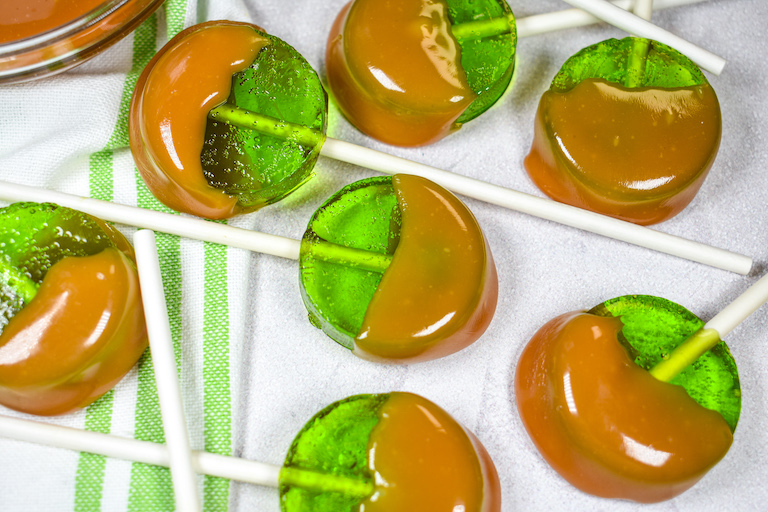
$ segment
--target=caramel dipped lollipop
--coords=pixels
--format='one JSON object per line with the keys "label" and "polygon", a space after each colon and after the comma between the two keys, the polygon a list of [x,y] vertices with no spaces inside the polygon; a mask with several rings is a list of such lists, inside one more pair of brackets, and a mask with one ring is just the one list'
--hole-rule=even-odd
{"label": "caramel dipped lollipop", "polygon": [[728,452],[740,413],[741,395],[737,367],[722,338],[768,299],[768,275],[764,277],[706,324],[681,306],[656,297],[627,296],[609,300],[588,312],[567,313],[550,321],[537,332],[522,353],[515,375],[515,394],[521,419],[541,455],[560,475],[580,490],[597,496],[653,503],[671,498],[693,486]]}
{"label": "caramel dipped lollipop", "polygon": [[146,348],[147,338],[133,249],[122,234],[103,221],[80,212],[50,204],[19,203],[0,209],[0,404],[18,411],[40,415],[59,415],[87,406],[112,388],[132,368]]}
{"label": "caramel dipped lollipop", "polygon": [[[541,99],[536,117],[534,141],[524,164],[531,179],[542,191],[555,200],[643,225],[658,223],[673,217],[689,204],[699,190],[713,163],[719,147],[722,128],[719,103],[712,87],[694,62],[674,48],[646,37],[631,37],[620,40],[607,40],[583,49],[566,61]],[[624,18],[629,17],[636,22],[630,26],[644,30],[643,21],[619,9]],[[640,4],[643,16],[650,17],[650,2]],[[710,68],[717,74],[725,62],[711,61]]]}
{"label": "caramel dipped lollipop", "polygon": [[[671,218],[688,205],[700,188],[715,160],[721,137],[721,115],[718,101],[713,89],[699,69],[683,55],[660,43],[634,38],[608,40],[586,48],[569,59],[554,78],[551,87],[542,97],[537,114],[532,149],[525,161],[526,170],[536,185],[553,199],[642,225],[657,223]],[[632,65],[638,47],[648,48],[641,74]]]}
{"label": "caramel dipped lollipop", "polygon": [[[467,510],[497,512],[501,510],[501,495],[498,475],[492,460],[479,440],[439,406],[416,394],[400,392],[382,394],[355,395],[329,405],[309,420],[293,441],[282,466],[193,450],[190,457],[196,471],[200,473],[280,489],[281,511],[294,512],[309,510],[355,510],[363,504],[367,510],[385,510],[422,511],[438,505],[450,511],[457,504],[464,504]],[[0,415],[0,436],[27,442],[99,454],[120,459],[168,467],[170,463],[169,450],[163,445]]]}
{"label": "caramel dipped lollipop", "polygon": [[326,49],[326,66],[329,88],[344,116],[363,133],[383,142],[400,146],[420,146],[435,142],[486,111],[501,97],[511,80],[514,71],[517,36],[514,15],[505,0],[451,0],[431,2],[416,0],[356,0],[347,4],[339,14],[330,32]]}

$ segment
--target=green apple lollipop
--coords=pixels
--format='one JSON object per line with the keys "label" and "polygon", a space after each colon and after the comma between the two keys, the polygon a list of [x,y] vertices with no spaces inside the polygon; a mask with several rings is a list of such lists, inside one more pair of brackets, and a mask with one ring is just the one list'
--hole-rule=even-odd
{"label": "green apple lollipop", "polygon": [[80,212],[50,204],[18,203],[0,210],[0,404],[24,412],[42,415],[63,414],[87,405],[111,389],[136,362],[146,347],[146,332],[132,248],[120,233],[102,221]]}
{"label": "green apple lollipop", "polygon": [[[501,508],[500,482],[494,463],[478,439],[441,408],[423,397],[411,393],[393,392],[384,394],[355,395],[331,404],[311,418],[292,442],[283,466],[195,451],[188,454],[198,473],[279,488],[282,512],[354,512],[364,507],[367,511],[393,511],[453,510],[455,503],[462,503],[468,511],[499,512]],[[0,415],[0,435],[18,440],[83,451],[150,464],[169,466],[172,450],[164,445]]]}
{"label": "green apple lollipop", "polygon": [[329,36],[326,51],[326,68],[330,90],[345,117],[362,132],[383,142],[403,146],[419,146],[435,142],[491,107],[505,91],[511,79],[515,64],[516,30],[511,10],[504,0],[441,0],[430,2],[419,0],[355,0],[344,7],[338,16]]}
{"label": "green apple lollipop", "polygon": [[[131,106],[131,146],[139,171],[154,195],[171,208],[210,218],[224,218],[256,209],[281,199],[309,178],[324,138],[327,109],[327,97],[316,73],[293,48],[253,25],[219,21],[193,26],[174,37],[152,60],[139,78]],[[209,111],[225,102],[232,108],[270,117],[268,134],[208,119]],[[310,138],[297,140],[290,129],[280,130],[283,123],[297,127]]]}
{"label": "green apple lollipop", "polygon": [[[501,503],[498,476],[492,461],[478,440],[435,404],[417,395],[397,392],[380,395],[358,395],[331,404],[309,421],[293,441],[281,472],[281,507],[284,512],[322,512],[355,511],[363,508],[367,511],[392,511],[451,510],[456,503],[463,503],[467,510],[499,511]],[[333,489],[322,483],[327,475],[345,477],[347,484]]]}
{"label": "green apple lollipop", "polygon": [[598,496],[654,502],[672,498],[694,485],[726,454],[732,442],[741,407],[741,392],[736,364],[721,338],[768,299],[768,278],[764,278],[706,324],[688,310],[665,299],[648,296],[623,296],[604,302],[588,312],[576,312],[558,316],[540,329],[525,348],[516,369],[515,388],[518,408],[525,427],[544,458],[562,476],[579,489]]}
{"label": "green apple lollipop", "polygon": [[548,195],[558,201],[644,225],[663,221],[679,213],[693,198],[703,182],[717,155],[721,133],[720,108],[714,91],[696,65],[674,49],[655,41],[630,37],[620,40],[607,40],[583,49],[566,61],[541,99],[535,123],[535,133],[531,151],[524,163],[533,181]]}
{"label": "green apple lollipop", "polygon": [[[419,361],[451,354],[474,342],[488,326],[495,309],[498,291],[495,266],[487,243],[474,217],[458,199],[441,187],[422,178],[406,175],[366,179],[346,187],[326,201],[315,213],[302,240],[300,259],[301,291],[312,323],[321,328],[332,338],[362,357],[385,362]],[[345,262],[346,255],[354,256],[354,266]]]}

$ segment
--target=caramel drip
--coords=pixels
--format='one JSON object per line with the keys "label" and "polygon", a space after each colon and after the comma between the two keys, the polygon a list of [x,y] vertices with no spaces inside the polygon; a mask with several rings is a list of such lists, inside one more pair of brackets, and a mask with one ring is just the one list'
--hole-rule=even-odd
{"label": "caramel drip", "polygon": [[215,219],[231,217],[237,212],[237,198],[209,185],[204,176],[200,157],[203,145],[208,112],[216,106],[226,101],[231,89],[232,75],[246,68],[253,62],[257,53],[268,41],[257,33],[252,25],[216,22],[196,26],[179,34],[150,62],[139,80],[131,107],[131,145],[143,178],[156,197],[175,210]]}
{"label": "caramel drip", "polygon": [[371,358],[423,360],[451,354],[471,344],[485,331],[495,311],[498,289],[496,271],[489,247],[474,216],[455,196],[441,187],[423,178],[407,175],[395,175],[393,182],[402,216],[400,240],[390,265],[384,275],[367,309],[361,330],[356,339],[356,351],[362,357]]}
{"label": "caramel drip", "polygon": [[718,150],[721,132],[720,108],[714,90],[707,85],[676,89],[641,88],[631,89],[600,80],[589,79],[580,83],[570,91],[563,93],[548,91],[542,97],[536,119],[535,135],[531,152],[525,161],[526,170],[540,189],[556,200],[641,224],[651,224],[665,220],[679,213],[693,198],[706,177]]}
{"label": "caramel drip", "polygon": [[43,415],[59,414],[86,405],[113,387],[135,363],[146,347],[147,339],[137,273],[134,265],[121,250],[109,248],[94,256],[65,258],[53,265],[46,275],[34,299],[12,318],[0,336],[0,402],[9,407],[26,412]]}
{"label": "caramel drip", "polygon": [[381,141],[402,146],[417,146],[431,143],[447,135],[453,128],[454,122],[477,96],[468,86],[465,72],[461,66],[459,45],[451,33],[447,5],[444,0],[356,0],[345,7],[338,17],[329,37],[326,59],[326,66],[330,88],[344,115],[361,131]]}
{"label": "caramel drip", "polygon": [[461,510],[468,512],[487,512],[500,510],[500,486],[495,466],[482,445],[446,412],[428,400],[410,393],[392,393],[379,412],[380,419],[369,438],[369,470],[374,473],[375,493],[360,505],[360,512],[394,511]]}
{"label": "caramel drip", "polygon": [[534,443],[550,465],[574,486],[590,494],[649,502],[661,501],[678,495],[693,485],[726,454],[732,442],[732,433],[722,416],[699,405],[681,387],[659,381],[631,360],[616,338],[622,326],[620,319],[600,317],[583,313],[569,313],[553,320],[540,329],[526,347],[519,361],[515,378],[515,391],[521,418]]}

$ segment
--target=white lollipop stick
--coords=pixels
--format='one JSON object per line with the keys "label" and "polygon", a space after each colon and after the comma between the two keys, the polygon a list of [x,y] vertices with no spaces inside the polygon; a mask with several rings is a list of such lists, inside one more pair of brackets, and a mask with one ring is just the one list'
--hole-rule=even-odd
{"label": "white lollipop stick", "polygon": [[165,436],[169,453],[171,473],[177,510],[184,512],[196,512],[201,510],[195,472],[193,468],[188,432],[185,418],[177,373],[173,344],[164,293],[154,233],[149,230],[141,230],[133,237],[145,316],[161,411]]}
{"label": "white lollipop stick", "polygon": [[[164,445],[106,434],[50,424],[38,421],[15,418],[0,415],[0,436],[11,439],[54,447],[97,454],[124,460],[166,467],[170,467],[171,461],[168,447]],[[199,451],[191,451],[191,461],[196,473],[277,488],[279,483],[280,466]]]}
{"label": "white lollipop stick", "polygon": [[[591,25],[603,21],[581,9],[567,9],[554,12],[520,18],[516,20],[518,38],[523,38],[560,30]],[[653,4],[653,9],[657,10],[698,3],[705,0],[656,0]],[[635,5],[635,0],[614,0],[613,4],[625,10],[629,9]]]}
{"label": "white lollipop stick", "polygon": [[635,0],[634,7],[633,5],[632,11],[635,15],[645,20],[651,20],[654,8],[654,4],[653,0]]}
{"label": "white lollipop stick", "polygon": [[322,155],[388,174],[402,173],[421,176],[431,180],[456,193],[523,213],[676,256],[745,275],[750,271],[752,264],[751,258],[671,235],[568,205],[499,186],[415,162],[336,139],[328,138],[321,149]]}
{"label": "white lollipop stick", "polygon": [[608,23],[637,36],[658,41],[672,47],[688,57],[695,63],[704,69],[717,75],[721,73],[726,63],[724,59],[681,38],[604,0],[564,0],[565,2],[588,12]]}
{"label": "white lollipop stick", "polygon": [[[171,461],[168,446],[111,435],[0,415],[0,437],[65,449],[92,453],[130,461],[166,467],[170,467]],[[340,492],[349,496],[368,497],[374,490],[374,484],[368,480],[294,467],[285,467],[244,459],[198,451],[191,451],[191,462],[196,473],[277,488],[282,484],[294,486],[317,492]]]}
{"label": "white lollipop stick", "polygon": [[727,336],[732,330],[768,301],[768,273],[750,287],[741,295],[709,321],[704,327],[714,329],[723,337]]}
{"label": "white lollipop stick", "polygon": [[298,259],[300,244],[298,240],[224,225],[195,218],[165,213],[58,192],[46,189],[0,181],[0,199],[12,202],[23,201],[48,202],[75,209],[111,222],[144,228],[197,240],[207,241],[220,244],[291,259]]}
{"label": "white lollipop stick", "polygon": [[[744,275],[749,274],[753,260],[746,256],[577,208],[452,173],[366,148],[329,138],[324,145],[325,150],[350,163],[365,160],[370,168],[392,174],[399,172],[423,176],[436,182],[451,190],[462,190],[462,194],[525,213],[664,253]],[[299,258],[300,241],[181,216],[169,214],[72,195],[40,188],[0,181],[0,200],[17,201],[51,202],[81,211],[108,221],[145,228],[198,240],[208,241],[292,259]]]}
{"label": "white lollipop stick", "polygon": [[750,287],[741,295],[717,314],[699,330],[672,351],[667,359],[663,360],[651,369],[650,373],[660,380],[668,382],[718,343],[737,326],[768,301],[768,273]]}

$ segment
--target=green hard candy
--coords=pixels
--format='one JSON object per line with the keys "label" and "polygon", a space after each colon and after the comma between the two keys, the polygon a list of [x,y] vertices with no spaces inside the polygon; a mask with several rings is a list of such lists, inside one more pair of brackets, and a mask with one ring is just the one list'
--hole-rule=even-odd
{"label": "green hard candy", "polygon": [[[704,322],[682,306],[661,298],[642,295],[631,295],[611,299],[593,308],[590,313],[605,317],[619,317],[624,325],[618,338],[639,366],[648,370],[670,354],[672,350],[703,326]],[[738,423],[741,407],[741,390],[736,364],[726,344],[721,341],[670,382],[682,386],[695,401],[704,407],[719,412],[733,431]]]}
{"label": "green hard candy", "polygon": [[689,59],[674,49],[661,43],[638,38],[628,37],[620,40],[609,39],[582,49],[567,60],[553,79],[550,90],[557,92],[567,92],[583,80],[590,79],[601,79],[628,87],[680,88],[708,84],[707,80],[699,68]]}
{"label": "green hard candy", "polygon": [[201,159],[204,174],[210,185],[237,197],[242,208],[252,209],[278,201],[300,186],[310,178],[324,139],[327,122],[327,95],[315,71],[297,51],[279,38],[258,32],[270,42],[260,50],[251,66],[233,76],[231,92],[227,102],[243,109],[307,128],[321,135],[313,145],[303,145],[294,138],[271,135],[209,119],[207,123]]}
{"label": "green hard candy", "polygon": [[503,94],[511,81],[515,65],[515,57],[517,37],[514,19],[509,5],[503,0],[446,0],[449,20],[453,27],[473,22],[486,22],[501,28],[484,37],[462,37],[459,29],[453,31],[461,49],[461,65],[465,72],[470,89],[478,96],[455,122],[460,124],[472,120],[490,108]]}
{"label": "green hard candy", "polygon": [[17,203],[0,210],[0,331],[21,308],[32,299],[46,274],[53,265],[65,257],[94,255],[114,245],[112,239],[92,217],[77,211],[51,204]]}
{"label": "green hard candy", "polygon": [[[358,395],[333,403],[315,415],[302,429],[291,444],[284,465],[288,469],[295,468],[314,471],[321,475],[333,475],[345,477],[362,482],[368,482],[372,479],[368,469],[368,442],[372,431],[379,421],[379,410],[390,395],[385,394],[375,395]],[[349,493],[317,490],[312,490],[287,483],[283,476],[280,487],[281,509],[285,512],[332,512],[355,511],[364,497]]]}
{"label": "green hard candy", "polygon": [[377,270],[367,268],[358,261],[350,261],[341,249],[358,249],[363,257],[382,256],[383,262],[393,255],[399,239],[401,217],[391,177],[376,177],[359,181],[345,187],[331,197],[315,212],[301,241],[300,261],[300,289],[311,322],[340,344],[352,350],[354,346],[354,340],[361,328],[366,310],[381,280],[386,263]]}

